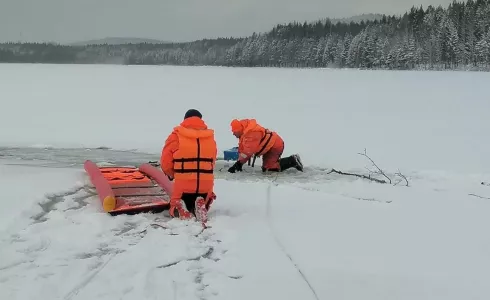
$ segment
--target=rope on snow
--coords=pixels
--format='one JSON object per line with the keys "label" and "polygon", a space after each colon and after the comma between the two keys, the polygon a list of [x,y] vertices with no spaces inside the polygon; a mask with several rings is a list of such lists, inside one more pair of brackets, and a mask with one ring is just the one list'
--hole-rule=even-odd
{"label": "rope on snow", "polygon": [[279,172],[274,179],[269,184],[267,188],[266,205],[266,217],[269,228],[271,231],[275,241],[278,246],[281,250],[288,258],[300,275],[309,288],[316,300],[320,300],[315,290],[309,281],[306,276],[298,265],[293,259],[291,255],[287,252],[285,246],[282,244],[277,235],[272,224],[271,215],[271,209],[272,211],[271,202],[271,190],[272,186],[278,178]]}

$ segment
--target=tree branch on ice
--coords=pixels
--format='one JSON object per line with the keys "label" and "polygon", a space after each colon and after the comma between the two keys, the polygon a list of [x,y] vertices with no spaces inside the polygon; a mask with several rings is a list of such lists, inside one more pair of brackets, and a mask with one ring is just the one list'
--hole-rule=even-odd
{"label": "tree branch on ice", "polygon": [[490,200],[490,197],[486,197],[475,194],[467,194],[470,196],[476,197],[482,199],[486,199]]}
{"label": "tree branch on ice", "polygon": [[372,171],[368,169],[368,170],[370,173],[371,174],[375,174],[380,175],[386,178],[389,182],[391,185],[392,181],[391,178],[388,177],[383,170],[381,170],[371,158],[367,155],[367,151],[365,147],[364,152],[365,153],[358,153],[358,154],[363,156],[367,158],[377,170],[376,171]]}
{"label": "tree branch on ice", "polygon": [[366,179],[380,183],[388,183],[384,180],[381,180],[376,178],[372,178],[371,175],[368,176],[360,174],[348,173],[336,170],[337,169],[332,169],[331,171],[326,174],[328,174],[335,173],[341,175],[355,176],[361,178]]}
{"label": "tree branch on ice", "polygon": [[[335,173],[340,175],[353,176],[365,179],[379,183],[384,184],[388,183],[393,185],[393,179],[388,176],[385,171],[384,171],[367,155],[367,151],[365,148],[363,153],[358,153],[358,154],[367,158],[371,163],[375,170],[367,169],[369,173],[368,175],[349,173],[333,169],[329,172],[327,174]],[[394,184],[395,186],[404,181],[405,181],[407,187],[409,186],[409,182],[406,176],[402,174],[400,170],[393,175],[401,178]],[[381,179],[374,177],[375,175],[385,177],[386,179]]]}
{"label": "tree branch on ice", "polygon": [[408,188],[409,184],[407,177],[400,172],[400,171],[399,169],[397,173],[394,174],[397,176],[401,177],[403,180],[399,180],[397,184],[394,185],[396,185],[400,183],[400,182],[404,180],[406,182],[406,185]]}

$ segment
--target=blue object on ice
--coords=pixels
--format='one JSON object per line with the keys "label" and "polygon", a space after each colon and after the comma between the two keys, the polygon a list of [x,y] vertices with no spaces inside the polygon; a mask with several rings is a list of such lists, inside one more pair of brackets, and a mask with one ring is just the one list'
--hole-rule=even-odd
{"label": "blue object on ice", "polygon": [[238,147],[234,147],[230,149],[224,151],[224,160],[228,161],[231,160],[238,160]]}

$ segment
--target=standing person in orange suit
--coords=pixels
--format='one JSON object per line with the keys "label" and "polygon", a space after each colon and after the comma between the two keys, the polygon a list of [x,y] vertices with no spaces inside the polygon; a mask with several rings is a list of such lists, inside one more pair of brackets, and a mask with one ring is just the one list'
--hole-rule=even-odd
{"label": "standing person in orange suit", "polygon": [[180,125],[174,128],[172,132],[168,137],[163,148],[160,162],[163,172],[168,176],[170,180],[174,180],[173,190],[170,202],[170,215],[175,218],[188,219],[192,218],[192,214],[202,221],[206,221],[207,212],[216,197],[213,191],[214,187],[214,170],[217,154],[217,146],[214,135],[214,130],[208,128],[206,124],[202,119],[202,114],[197,110],[191,109],[186,112],[183,120]]}
{"label": "standing person in orange suit", "polygon": [[266,171],[281,172],[289,168],[293,167],[303,172],[303,166],[299,155],[295,154],[285,158],[281,158],[284,148],[284,140],[275,132],[260,126],[255,119],[241,119],[243,120],[234,119],[231,123],[231,131],[239,140],[239,148],[238,146],[239,157],[236,163],[228,169],[228,172],[233,173],[237,171],[242,171],[242,165],[250,159],[253,155],[262,156],[262,172]]}

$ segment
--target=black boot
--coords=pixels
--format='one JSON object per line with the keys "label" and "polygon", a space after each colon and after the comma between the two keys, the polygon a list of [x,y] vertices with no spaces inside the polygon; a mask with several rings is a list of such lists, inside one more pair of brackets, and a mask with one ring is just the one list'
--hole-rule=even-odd
{"label": "black boot", "polygon": [[295,154],[291,156],[295,159],[296,164],[295,168],[300,171],[303,172],[303,166],[300,156],[298,154]]}
{"label": "black boot", "polygon": [[291,156],[283,158],[281,158],[279,162],[280,164],[281,172],[292,167],[293,167],[300,171],[303,171],[303,167],[298,155],[291,155]]}

